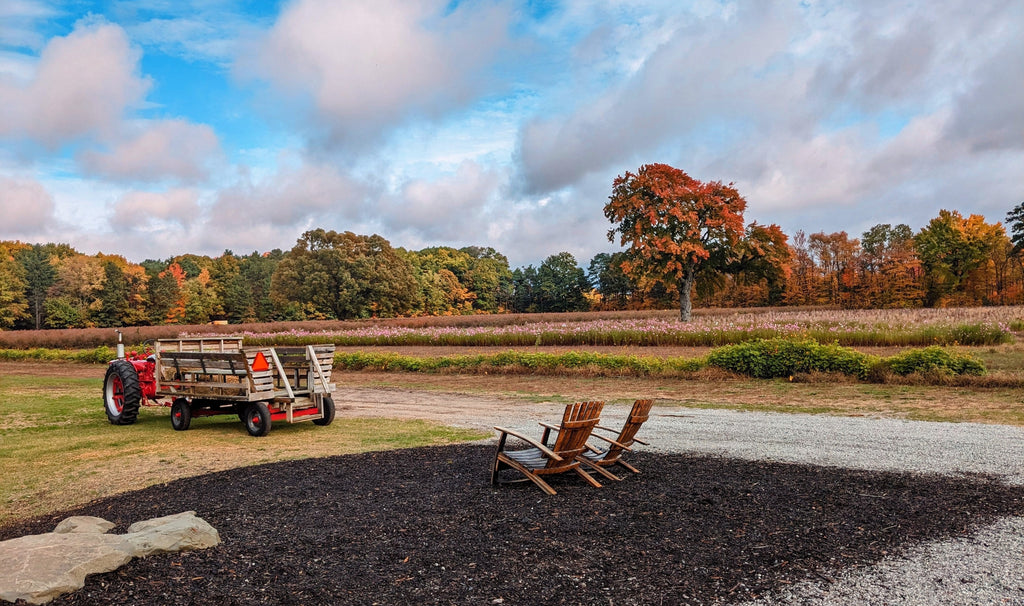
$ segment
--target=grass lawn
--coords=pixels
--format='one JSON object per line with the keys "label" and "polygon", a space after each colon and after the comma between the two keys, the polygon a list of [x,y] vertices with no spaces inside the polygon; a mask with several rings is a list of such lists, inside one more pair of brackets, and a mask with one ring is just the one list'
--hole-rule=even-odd
{"label": "grass lawn", "polygon": [[234,415],[196,419],[189,431],[177,432],[170,427],[169,408],[142,408],[137,424],[117,427],[108,423],[101,399],[103,366],[94,366],[96,377],[57,376],[50,367],[41,375],[0,373],[0,492],[0,526],[12,520],[69,508],[101,497],[193,475],[266,462],[377,450],[446,444],[483,438],[490,435],[418,420],[339,419],[323,428],[309,423],[276,423],[268,436],[253,439]]}
{"label": "grass lawn", "polygon": [[[0,526],[16,519],[67,509],[103,497],[188,476],[267,462],[377,450],[447,444],[490,437],[492,433],[453,428],[420,419],[337,418],[330,426],[276,423],[268,436],[252,439],[234,415],[195,419],[190,431],[172,431],[167,407],[143,408],[136,425],[110,426],[104,413],[101,395],[104,366],[61,363],[0,363]],[[1024,399],[1019,388],[1006,387],[870,384],[825,377],[810,382],[742,379],[711,372],[684,379],[676,377],[612,377],[577,375],[463,375],[390,372],[344,372],[333,377],[339,385],[409,390],[409,402],[415,404],[427,392],[511,396],[523,402],[565,402],[585,400],[628,402],[637,397],[650,397],[662,406],[900,418],[931,421],[978,422],[1024,426]],[[995,372],[1016,376],[1021,372],[1024,347],[1016,344],[989,348],[972,348]]]}

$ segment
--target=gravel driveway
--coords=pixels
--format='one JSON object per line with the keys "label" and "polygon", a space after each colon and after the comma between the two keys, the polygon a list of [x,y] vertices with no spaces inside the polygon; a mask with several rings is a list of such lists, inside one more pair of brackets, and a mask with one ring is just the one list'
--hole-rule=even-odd
{"label": "gravel driveway", "polygon": [[[690,453],[699,452],[744,459],[789,462],[878,471],[903,471],[959,475],[982,474],[997,476],[1008,484],[1024,485],[1024,429],[997,425],[939,423],[880,419],[729,411],[656,406],[640,435],[656,450]],[[801,582],[783,594],[751,605],[862,605],[866,604],[921,605],[1010,604],[1024,606],[1024,517],[1006,518],[970,536],[923,545],[908,554],[828,582]],[[334,395],[344,415],[429,418],[456,425],[486,429],[499,425],[536,433],[538,420],[555,421],[564,405],[556,403],[534,403],[483,396],[416,392],[416,397],[400,389],[343,389]],[[629,410],[627,405],[607,405],[602,416],[602,424],[616,426]]]}

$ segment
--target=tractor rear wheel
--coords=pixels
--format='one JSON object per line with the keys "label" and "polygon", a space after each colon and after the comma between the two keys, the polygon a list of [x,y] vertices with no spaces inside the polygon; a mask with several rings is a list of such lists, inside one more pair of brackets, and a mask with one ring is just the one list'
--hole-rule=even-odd
{"label": "tractor rear wheel", "polygon": [[332,398],[329,396],[323,396],[323,418],[314,420],[312,421],[315,425],[324,426],[331,424],[335,417],[335,405]]}
{"label": "tractor rear wheel", "polygon": [[191,411],[191,407],[188,401],[183,398],[178,398],[173,401],[171,408],[171,419],[172,427],[178,431],[183,431],[189,428],[192,415]]}
{"label": "tractor rear wheel", "polygon": [[114,360],[109,364],[104,381],[104,401],[106,414],[110,423],[117,425],[127,425],[132,424],[137,420],[142,394],[137,371],[131,363],[125,360]]}
{"label": "tractor rear wheel", "polygon": [[271,417],[269,409],[265,402],[255,402],[248,405],[246,409],[245,422],[246,429],[251,436],[258,437],[265,436],[271,430]]}

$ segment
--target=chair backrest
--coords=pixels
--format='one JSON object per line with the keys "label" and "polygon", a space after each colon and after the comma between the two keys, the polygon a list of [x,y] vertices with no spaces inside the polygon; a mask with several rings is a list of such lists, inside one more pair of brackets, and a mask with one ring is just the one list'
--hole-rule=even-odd
{"label": "chair backrest", "polygon": [[596,401],[575,403],[566,406],[556,440],[551,450],[564,459],[560,462],[549,459],[546,467],[553,468],[566,466],[572,463],[576,457],[582,453],[593,429],[598,423],[605,402]]}
{"label": "chair backrest", "polygon": [[[634,438],[643,424],[648,420],[653,401],[651,400],[636,400],[630,412],[625,421],[622,429],[616,441],[628,447],[634,443]],[[621,453],[622,449],[615,445],[611,445],[605,458]]]}

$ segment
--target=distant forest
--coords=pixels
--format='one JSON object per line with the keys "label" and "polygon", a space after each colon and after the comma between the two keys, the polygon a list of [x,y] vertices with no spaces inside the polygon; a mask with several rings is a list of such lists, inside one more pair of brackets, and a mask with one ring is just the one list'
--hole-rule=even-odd
{"label": "distant forest", "polygon": [[[675,283],[655,276],[636,281],[621,271],[627,252],[597,254],[584,268],[568,251],[550,256],[539,265],[510,269],[506,256],[488,247],[433,247],[415,251],[392,247],[386,238],[314,229],[303,234],[292,249],[237,255],[229,250],[216,257],[188,254],[136,264],[116,255],[86,255],[65,244],[0,241],[0,329],[108,327],[169,324],[231,323],[514,312],[552,312],[676,307],[679,298]],[[694,300],[697,306],[732,307],[803,305],[828,305],[849,308],[886,308],[1024,304],[1024,202],[1007,214],[1007,226],[987,223],[982,216],[943,210],[916,234],[908,225],[879,224],[855,238],[844,232],[785,235],[778,227],[750,224],[731,258],[723,259],[695,285]]]}

